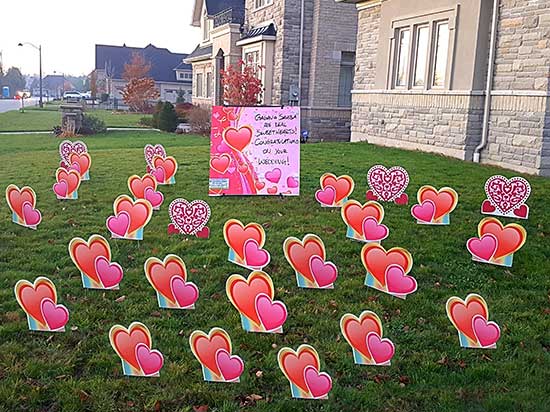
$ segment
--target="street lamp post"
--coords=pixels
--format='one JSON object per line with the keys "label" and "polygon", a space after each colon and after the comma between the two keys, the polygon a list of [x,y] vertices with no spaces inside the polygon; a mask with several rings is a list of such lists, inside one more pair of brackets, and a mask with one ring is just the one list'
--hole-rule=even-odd
{"label": "street lamp post", "polygon": [[41,49],[41,45],[37,46],[31,43],[27,42],[23,43],[18,43],[18,46],[21,47],[25,45],[28,45],[38,50],[39,54],[39,87],[40,91],[39,102],[39,107],[43,109],[43,94],[42,73],[42,60]]}

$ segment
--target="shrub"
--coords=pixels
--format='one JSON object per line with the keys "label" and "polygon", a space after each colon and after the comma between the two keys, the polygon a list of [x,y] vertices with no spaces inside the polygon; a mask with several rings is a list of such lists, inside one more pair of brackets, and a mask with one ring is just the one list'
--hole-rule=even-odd
{"label": "shrub", "polygon": [[91,135],[100,133],[104,133],[108,130],[104,121],[94,116],[83,114],[82,121],[82,125],[79,131],[80,134],[87,135]]}
{"label": "shrub", "polygon": [[160,113],[164,106],[164,102],[160,101],[158,102],[157,102],[152,111],[153,116],[152,117],[152,127],[157,128],[159,128],[159,119]]}
{"label": "shrub", "polygon": [[169,102],[164,102],[162,108],[158,114],[158,129],[168,132],[174,132],[178,124],[178,116],[175,110],[174,105]]}
{"label": "shrub", "polygon": [[190,103],[177,103],[175,107],[176,112],[179,118],[179,122],[182,123],[187,123],[189,120],[189,112],[195,107]]}
{"label": "shrub", "polygon": [[189,111],[189,121],[192,131],[193,132],[202,135],[207,135],[210,133],[211,125],[211,110],[199,106],[195,106],[192,110]]}
{"label": "shrub", "polygon": [[140,117],[139,124],[141,125],[149,127],[156,128],[152,117],[150,116],[145,116],[141,118]]}

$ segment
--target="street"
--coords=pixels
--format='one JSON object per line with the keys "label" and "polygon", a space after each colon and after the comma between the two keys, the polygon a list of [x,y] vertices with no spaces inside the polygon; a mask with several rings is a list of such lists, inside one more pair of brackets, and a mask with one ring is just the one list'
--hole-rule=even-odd
{"label": "street", "polygon": [[[0,99],[0,113],[1,113],[13,110],[18,110],[21,106],[21,102],[20,100],[10,99]],[[25,106],[34,106],[38,104],[39,98],[37,97],[32,97],[28,99],[25,99]]]}

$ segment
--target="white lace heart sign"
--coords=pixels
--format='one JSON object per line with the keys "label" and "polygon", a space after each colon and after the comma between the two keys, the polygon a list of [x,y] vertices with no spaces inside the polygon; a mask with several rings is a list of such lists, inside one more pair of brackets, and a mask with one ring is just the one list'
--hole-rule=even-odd
{"label": "white lace heart sign", "polygon": [[59,152],[61,160],[67,165],[71,165],[70,156],[73,153],[80,155],[83,153],[87,153],[88,151],[87,145],[81,141],[76,141],[72,142],[68,140],[65,140],[60,143],[59,148]]}
{"label": "white lace heart sign", "polygon": [[392,167],[389,169],[381,165],[375,165],[368,170],[367,178],[370,189],[380,200],[387,202],[396,201],[405,191],[409,183],[409,176],[407,171],[403,168],[399,166]]}
{"label": "white lace heart sign", "polygon": [[201,231],[206,225],[210,217],[211,211],[209,206],[204,200],[196,200],[189,202],[184,199],[181,198],[173,200],[169,206],[169,216],[174,226],[183,234],[190,235],[194,235]]}
{"label": "white lace heart sign", "polygon": [[154,156],[157,155],[163,157],[161,158],[166,158],[166,152],[164,147],[160,144],[153,145],[149,144],[147,144],[144,148],[144,152],[145,160],[147,164],[149,167],[154,169],[153,160]]}

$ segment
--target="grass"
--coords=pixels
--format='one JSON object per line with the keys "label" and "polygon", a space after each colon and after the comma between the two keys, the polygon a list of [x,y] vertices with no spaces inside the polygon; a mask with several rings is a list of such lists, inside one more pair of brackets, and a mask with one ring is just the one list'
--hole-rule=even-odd
{"label": "grass", "polygon": [[[93,158],[91,181],[81,185],[78,201],[61,203],[52,195],[53,174],[58,161],[58,140],[48,135],[0,136],[0,186],[12,183],[34,187],[44,219],[36,233],[13,224],[4,201],[0,207],[0,366],[0,410],[65,411],[188,411],[205,404],[212,411],[258,410],[263,411],[549,411],[550,329],[550,212],[548,208],[550,180],[529,176],[533,190],[529,203],[532,214],[524,224],[528,232],[527,244],[515,256],[513,269],[472,263],[464,242],[476,232],[485,179],[498,172],[512,177],[516,173],[427,154],[356,144],[306,144],[302,150],[301,197],[289,198],[207,198],[209,140],[148,132],[115,132],[85,139]],[[412,176],[408,192],[412,199],[420,185],[453,186],[461,196],[450,227],[428,227],[415,224],[407,207],[387,204],[385,222],[391,231],[385,247],[402,246],[410,249],[415,261],[412,273],[419,282],[419,290],[405,301],[363,287],[364,271],[360,261],[361,244],[348,240],[338,211],[319,208],[312,196],[324,171],[352,175],[357,183],[353,198],[364,200],[367,168],[374,164],[403,165]],[[84,291],[78,274],[68,255],[67,245],[74,236],[86,238],[95,233],[107,236],[105,220],[112,212],[113,198],[127,191],[127,176],[144,173],[143,146],[147,143],[162,143],[180,163],[176,186],[162,188],[167,201],[145,229],[144,242],[110,241],[114,257],[126,270],[119,292]],[[222,236],[222,225],[228,218],[259,222],[267,229],[267,247],[273,258],[267,269],[276,285],[276,298],[286,303],[290,313],[283,335],[246,334],[241,328],[238,316],[223,291],[228,274],[247,272],[226,261],[227,249]],[[18,278],[33,280],[42,274],[51,278],[57,287],[61,302],[72,312],[68,332],[60,334],[30,333],[12,290]],[[180,255],[192,271],[188,278],[199,286],[201,295],[194,311],[159,310],[154,293],[143,273],[143,262],[150,256],[164,257],[168,252]],[[324,239],[329,259],[337,264],[341,272],[334,291],[300,290],[282,252],[282,243],[287,236],[301,237],[312,232]],[[121,374],[120,362],[109,344],[108,331],[113,324],[127,325],[136,320],[144,322],[152,332],[154,347],[164,352],[166,362],[159,379],[124,378]],[[320,353],[322,368],[333,376],[334,386],[328,401],[300,401],[291,399],[289,386],[275,360],[280,346],[296,347],[306,341]],[[397,349],[391,367],[354,366],[350,348],[339,333],[339,318],[346,312],[357,314],[369,308],[381,316],[385,335],[393,340]],[[464,298],[470,292],[480,293],[489,302],[490,318],[502,327],[502,336],[495,351],[460,349],[457,336],[445,313],[445,301],[454,295]],[[195,328],[207,331],[215,326],[224,327],[231,336],[235,352],[245,360],[245,371],[239,384],[203,383],[199,365],[188,346],[188,336]],[[212,208],[210,240],[167,237],[167,203],[177,197],[208,200]],[[254,394],[262,398],[254,402],[247,397]]]}
{"label": "grass", "polygon": [[[61,124],[61,115],[58,104],[46,104],[44,108],[32,107],[28,108],[22,113],[17,110],[0,113],[0,132],[21,131],[48,131],[52,130],[54,126]],[[107,127],[142,127],[139,123],[140,119],[146,115],[141,114],[122,112],[117,112],[101,109],[93,109],[89,108],[87,114],[93,115],[105,121]]]}

